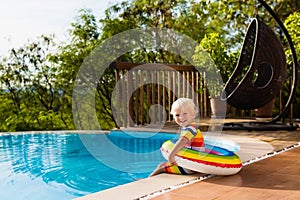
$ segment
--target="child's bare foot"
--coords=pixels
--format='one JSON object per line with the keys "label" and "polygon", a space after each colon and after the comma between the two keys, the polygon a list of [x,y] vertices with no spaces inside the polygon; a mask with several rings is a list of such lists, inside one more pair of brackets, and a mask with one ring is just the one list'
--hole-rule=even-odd
{"label": "child's bare foot", "polygon": [[156,175],[164,172],[164,169],[165,163],[160,163],[157,167],[149,176],[149,177],[154,176]]}

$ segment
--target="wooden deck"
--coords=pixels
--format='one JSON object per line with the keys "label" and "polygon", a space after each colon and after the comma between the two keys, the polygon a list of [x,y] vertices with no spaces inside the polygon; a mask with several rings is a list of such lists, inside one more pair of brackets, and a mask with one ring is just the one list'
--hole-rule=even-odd
{"label": "wooden deck", "polygon": [[152,200],[184,200],[207,199],[220,199],[224,200],[229,199],[249,200],[262,199],[266,200],[269,199],[275,200],[288,199],[290,200],[295,199],[299,199],[300,195],[300,147],[298,147],[293,149],[255,163],[245,166],[239,174],[232,176],[218,176],[177,189],[152,198]]}

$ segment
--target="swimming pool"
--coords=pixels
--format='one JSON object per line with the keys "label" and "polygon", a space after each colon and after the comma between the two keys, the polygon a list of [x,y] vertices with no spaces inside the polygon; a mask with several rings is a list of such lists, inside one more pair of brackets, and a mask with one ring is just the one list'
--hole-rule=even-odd
{"label": "swimming pool", "polygon": [[71,199],[116,186],[134,181],[138,178],[143,178],[148,176],[158,163],[164,160],[159,150],[162,143],[168,139],[174,139],[174,134],[164,133],[138,132],[131,132],[113,131],[108,134],[81,134],[59,133],[37,134],[9,134],[0,136],[0,199],[29,199],[33,200],[38,199]]}

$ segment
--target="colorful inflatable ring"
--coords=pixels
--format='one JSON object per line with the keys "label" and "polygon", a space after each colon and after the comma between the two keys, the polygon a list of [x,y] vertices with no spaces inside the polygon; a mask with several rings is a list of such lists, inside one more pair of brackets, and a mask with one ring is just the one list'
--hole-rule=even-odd
{"label": "colorful inflatable ring", "polygon": [[[184,168],[192,170],[197,172],[209,174],[220,175],[232,175],[237,173],[242,169],[242,164],[240,159],[237,154],[224,148],[213,145],[210,140],[207,140],[205,146],[205,152],[201,152],[197,151],[187,148],[183,148],[176,154],[175,159],[178,165]],[[167,140],[169,141],[164,142],[161,148],[161,152],[165,159],[168,159],[169,152],[173,149],[174,144],[171,140]]]}

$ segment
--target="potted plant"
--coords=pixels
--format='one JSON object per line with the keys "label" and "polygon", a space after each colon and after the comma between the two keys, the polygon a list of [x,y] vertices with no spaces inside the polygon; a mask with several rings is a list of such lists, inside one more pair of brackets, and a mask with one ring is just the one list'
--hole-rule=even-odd
{"label": "potted plant", "polygon": [[193,57],[194,65],[205,72],[205,81],[209,92],[211,105],[212,117],[222,117],[226,116],[226,102],[221,101],[220,98],[221,92],[233,69],[234,64],[233,60],[235,60],[235,55],[230,53],[227,49],[225,44],[218,33],[211,33],[204,36],[200,43],[196,48]]}
{"label": "potted plant", "polygon": [[273,110],[275,102],[275,98],[273,99],[269,102],[262,106],[262,107],[255,109],[255,115],[256,119],[262,121],[266,121],[272,119]]}

